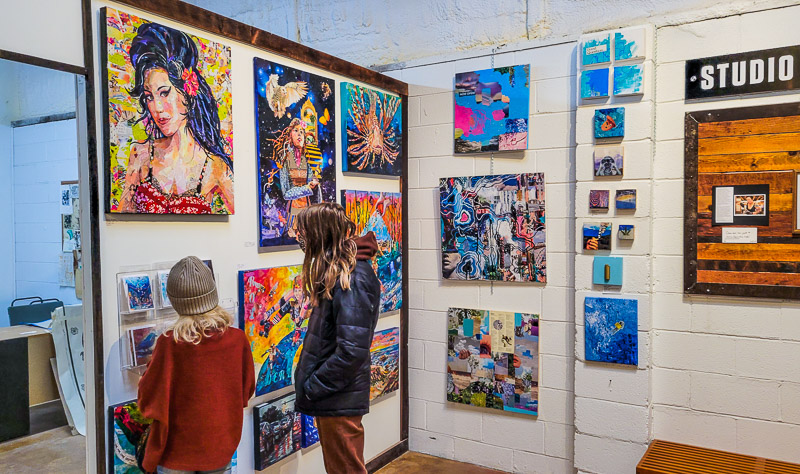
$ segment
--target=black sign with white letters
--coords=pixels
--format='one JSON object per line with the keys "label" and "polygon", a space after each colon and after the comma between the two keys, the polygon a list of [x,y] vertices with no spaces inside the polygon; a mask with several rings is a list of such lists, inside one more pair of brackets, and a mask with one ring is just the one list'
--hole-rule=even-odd
{"label": "black sign with white letters", "polygon": [[695,99],[743,94],[792,90],[800,88],[800,45],[780,48],[691,60],[686,62],[686,99]]}

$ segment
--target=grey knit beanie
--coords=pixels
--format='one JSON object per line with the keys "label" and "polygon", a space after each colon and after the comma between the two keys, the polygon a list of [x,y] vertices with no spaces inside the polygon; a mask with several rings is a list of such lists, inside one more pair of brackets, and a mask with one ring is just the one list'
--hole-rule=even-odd
{"label": "grey knit beanie", "polygon": [[201,260],[194,256],[190,256],[182,259],[174,265],[170,271],[167,281],[167,294],[174,310],[181,315],[194,315],[204,313],[213,309],[218,305],[218,294],[212,272]]}

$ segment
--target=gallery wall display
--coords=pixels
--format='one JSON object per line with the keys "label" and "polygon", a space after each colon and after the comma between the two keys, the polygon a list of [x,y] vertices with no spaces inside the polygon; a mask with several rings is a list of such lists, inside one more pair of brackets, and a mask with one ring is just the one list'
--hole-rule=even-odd
{"label": "gallery wall display", "polygon": [[371,88],[342,81],[340,85],[342,108],[342,168],[344,172],[354,172],[393,176],[401,176],[403,163],[400,155],[403,143],[402,105],[400,96],[382,92]]}
{"label": "gallery wall display", "polygon": [[105,123],[107,186],[107,211],[113,213],[179,214],[234,214],[234,194],[231,53],[230,47],[111,8],[104,8],[101,24],[104,91],[107,119]]}
{"label": "gallery wall display", "polygon": [[581,60],[579,78],[579,98],[583,101],[590,101],[598,99],[602,102],[610,96],[631,96],[644,94],[645,70],[644,62],[645,56],[646,31],[644,27],[634,27],[616,31],[611,34],[607,33],[586,35],[581,42]]}
{"label": "gallery wall display", "polygon": [[686,62],[685,73],[685,96],[687,100],[755,93],[795,90],[800,88],[800,45],[690,60]]}
{"label": "gallery wall display", "polygon": [[136,459],[136,447],[145,431],[152,421],[143,417],[136,401],[134,400],[109,407],[108,420],[111,443],[108,450],[111,466],[114,473],[131,474],[144,473],[138,466]]}
{"label": "gallery wall display", "polygon": [[398,310],[402,305],[402,256],[401,252],[402,238],[402,194],[396,193],[342,190],[342,203],[348,216],[356,225],[356,235],[364,235],[369,232],[373,232],[376,237],[379,249],[378,254],[372,261],[373,268],[381,283],[381,313],[385,313]]}
{"label": "gallery wall display", "polygon": [[684,291],[688,294],[708,294],[798,299],[800,295],[800,240],[795,233],[795,221],[799,209],[796,174],[800,169],[796,156],[798,149],[797,137],[800,132],[800,104],[785,104],[687,113],[685,123],[685,204]]}
{"label": "gallery wall display", "polygon": [[595,111],[594,118],[594,135],[596,139],[624,137],[625,121],[625,111],[624,107],[615,107],[617,108],[600,109]]}
{"label": "gallery wall display", "polygon": [[511,412],[538,415],[539,345],[539,316],[534,314],[450,308],[448,314],[447,401]]}
{"label": "gallery wall display", "polygon": [[251,345],[256,374],[256,396],[266,394],[293,384],[294,370],[298,361],[307,328],[310,311],[305,302],[302,292],[301,265],[243,271],[239,271],[239,326],[245,333]]}
{"label": "gallery wall display", "polygon": [[[81,240],[80,217],[80,191],[78,182],[62,182],[60,188],[61,198],[60,207],[62,238],[62,252],[66,253],[81,249],[80,238]],[[71,286],[74,286],[74,274],[73,281]]]}
{"label": "gallery wall display", "polygon": [[444,178],[440,180],[441,225],[442,241],[442,271],[444,279],[546,282],[545,195],[545,181],[543,172],[486,176]]}
{"label": "gallery wall display", "polygon": [[372,343],[370,348],[371,364],[370,402],[371,401],[399,389],[399,352],[400,328],[392,328],[381,331],[379,331],[374,334]]}
{"label": "gallery wall display", "polygon": [[527,148],[530,93],[530,65],[517,65],[456,74],[454,108],[455,139],[454,150],[456,154],[505,151],[523,150]]}
{"label": "gallery wall display", "polygon": [[335,80],[266,60],[254,58],[254,66],[258,163],[259,247],[271,247],[297,244],[294,226],[295,217],[304,208],[319,202],[336,202]]}
{"label": "gallery wall display", "polygon": [[608,222],[602,222],[600,223],[583,223],[583,244],[582,248],[585,250],[611,250],[611,239],[612,223]]}
{"label": "gallery wall display", "polygon": [[262,470],[301,449],[302,431],[302,415],[295,411],[296,394],[292,393],[278,399],[257,405],[253,409],[254,433],[254,465],[256,470]]}
{"label": "gallery wall display", "polygon": [[624,175],[624,153],[623,146],[609,146],[607,147],[596,147],[594,150],[594,175],[597,177],[619,177]]}
{"label": "gallery wall display", "polygon": [[633,299],[585,297],[585,361],[590,361],[634,365],[638,365],[638,301]]}

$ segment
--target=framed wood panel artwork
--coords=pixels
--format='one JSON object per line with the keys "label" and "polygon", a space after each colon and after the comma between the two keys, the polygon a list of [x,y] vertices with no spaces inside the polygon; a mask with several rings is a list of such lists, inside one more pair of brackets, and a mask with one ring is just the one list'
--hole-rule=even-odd
{"label": "framed wood panel artwork", "polygon": [[798,193],[800,184],[800,103],[785,104],[687,113],[685,117],[685,186],[684,293],[691,294],[800,299],[800,242]]}

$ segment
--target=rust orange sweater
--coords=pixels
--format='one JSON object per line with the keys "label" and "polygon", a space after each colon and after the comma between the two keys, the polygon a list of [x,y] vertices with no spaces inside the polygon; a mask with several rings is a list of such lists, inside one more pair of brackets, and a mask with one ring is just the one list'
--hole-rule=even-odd
{"label": "rust orange sweater", "polygon": [[223,467],[230,461],[240,441],[243,419],[243,410],[254,393],[254,366],[249,343],[243,331],[229,327],[225,332],[204,338],[199,345],[183,342],[176,343],[170,331],[158,339],[152,359],[139,383],[138,402],[143,415],[154,420],[145,452],[144,468],[152,472],[160,465],[174,470],[211,470]]}

